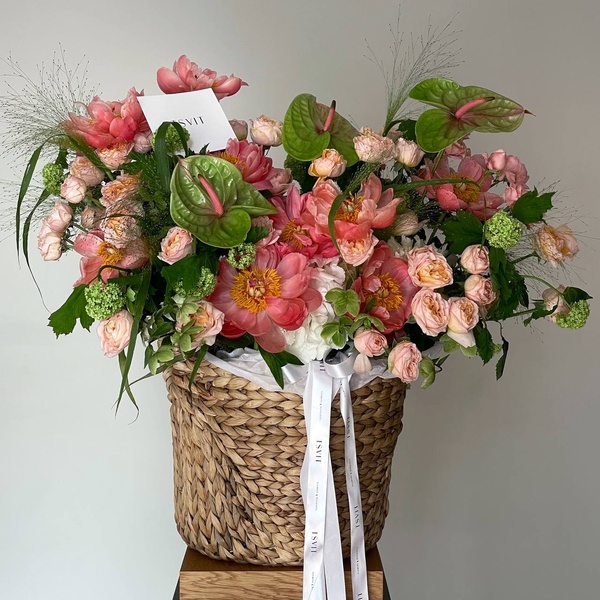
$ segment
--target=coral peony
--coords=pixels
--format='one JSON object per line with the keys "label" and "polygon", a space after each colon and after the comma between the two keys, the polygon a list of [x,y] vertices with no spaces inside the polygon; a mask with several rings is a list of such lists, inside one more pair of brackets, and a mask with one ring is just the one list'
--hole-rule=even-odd
{"label": "coral peony", "polygon": [[254,143],[246,141],[240,141],[236,139],[230,139],[227,143],[225,150],[216,154],[220,157],[235,165],[240,171],[244,180],[253,185],[258,191],[269,190],[273,187],[272,180],[278,177],[278,172],[273,167],[272,159],[264,155],[262,148],[258,145]]}
{"label": "coral peony", "polygon": [[285,350],[286,340],[282,330],[294,330],[300,328],[308,314],[317,308],[322,302],[322,297],[319,292],[309,287],[313,269],[308,266],[308,259],[300,253],[291,253],[280,259],[275,251],[269,247],[258,249],[255,262],[247,269],[239,271],[230,266],[226,260],[221,259],[219,277],[216,289],[209,299],[215,307],[225,314],[225,324],[222,334],[227,337],[238,337],[245,332],[250,333],[261,347],[270,352],[279,352]]}

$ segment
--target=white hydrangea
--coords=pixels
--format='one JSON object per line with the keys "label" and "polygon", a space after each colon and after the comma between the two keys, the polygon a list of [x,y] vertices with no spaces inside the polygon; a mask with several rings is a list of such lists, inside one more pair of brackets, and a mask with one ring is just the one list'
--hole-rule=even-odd
{"label": "white hydrangea", "polygon": [[[292,353],[305,363],[310,361],[323,359],[328,350],[334,347],[331,342],[323,339],[321,333],[324,325],[335,319],[335,314],[330,302],[323,301],[320,307],[308,315],[301,327],[294,331],[284,331],[287,344],[285,349]],[[315,275],[311,281],[310,287],[320,292],[324,298],[329,290],[344,286],[345,276],[344,270],[338,266],[338,260],[336,259],[315,270]]]}

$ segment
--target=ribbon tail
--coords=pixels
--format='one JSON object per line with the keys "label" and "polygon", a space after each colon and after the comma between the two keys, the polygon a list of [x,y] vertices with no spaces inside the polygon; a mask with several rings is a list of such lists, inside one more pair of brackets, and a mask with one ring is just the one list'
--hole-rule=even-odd
{"label": "ribbon tail", "polygon": [[326,522],[324,550],[326,587],[327,591],[327,600],[346,600],[345,577],[341,540],[332,464],[330,458],[327,484],[328,488],[327,493]]}

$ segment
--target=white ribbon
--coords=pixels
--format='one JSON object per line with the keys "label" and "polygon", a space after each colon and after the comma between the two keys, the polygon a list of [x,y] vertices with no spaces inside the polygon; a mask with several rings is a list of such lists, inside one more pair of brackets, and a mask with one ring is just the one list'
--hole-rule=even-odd
{"label": "white ribbon", "polygon": [[335,360],[313,361],[309,364],[307,380],[303,399],[307,433],[307,449],[301,472],[301,486],[305,508],[305,531],[303,593],[303,600],[345,600],[345,579],[332,466],[329,451],[331,403],[336,393],[340,392],[340,407],[345,427],[345,469],[351,520],[351,565],[353,600],[368,600],[367,577],[363,521],[350,390],[349,382],[352,375],[355,356],[338,353]]}

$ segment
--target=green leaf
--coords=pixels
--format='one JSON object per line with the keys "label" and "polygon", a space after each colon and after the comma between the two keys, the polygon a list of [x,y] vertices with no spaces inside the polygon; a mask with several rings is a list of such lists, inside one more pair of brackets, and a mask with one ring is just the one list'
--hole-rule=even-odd
{"label": "green leaf", "polygon": [[504,372],[507,357],[509,348],[509,342],[502,336],[502,355],[498,361],[496,365],[496,378],[497,380],[501,378]]}
{"label": "green leaf", "polygon": [[523,323],[527,326],[534,320],[540,319],[545,317],[553,313],[555,309],[546,309],[545,301],[534,301],[534,309],[532,313],[525,319]]}
{"label": "green leaf", "polygon": [[214,252],[211,248],[199,246],[196,254],[189,255],[171,265],[161,268],[161,276],[167,281],[167,289],[165,295],[167,296],[177,283],[181,280],[184,291],[189,292],[198,282],[203,268],[207,268],[212,272],[216,274],[218,270],[218,259]]}
{"label": "green leaf", "polygon": [[336,112],[328,131],[322,131],[330,108],[317,102],[315,97],[309,94],[300,94],[292,102],[285,115],[283,130],[283,146],[287,153],[296,159],[302,161],[311,161],[320,156],[326,148],[333,148],[342,154],[347,162],[347,166],[351,166],[359,160],[354,149],[353,138],[358,135],[358,131],[345,119]]}
{"label": "green leaf", "polygon": [[197,351],[196,358],[192,370],[190,374],[189,383],[189,390],[192,386],[200,366],[204,359],[207,353],[209,347],[207,344],[203,344]]}
{"label": "green leaf", "polygon": [[473,131],[488,132],[510,132],[518,128],[522,122],[526,112],[521,105],[506,97],[485,88],[474,86],[464,87],[451,80],[440,78],[433,78],[422,81],[411,90],[410,97],[436,107],[423,113],[419,118],[416,125],[416,134],[417,142],[425,152],[439,152]]}
{"label": "green leaf", "polygon": [[[240,171],[232,164],[222,159],[211,156],[193,156],[186,159],[180,159],[174,170],[170,183],[171,195],[170,213],[175,223],[187,230],[207,245],[223,248],[231,248],[244,242],[251,227],[251,217],[276,213],[275,209],[253,186],[243,181]],[[200,181],[200,177],[204,177],[219,198],[215,201]]]}
{"label": "green leaf", "polygon": [[532,191],[527,192],[520,197],[512,207],[512,216],[526,225],[541,222],[546,212],[552,208],[552,198],[555,192],[549,192],[539,195],[536,189]]}
{"label": "green leaf", "polygon": [[488,329],[478,324],[473,331],[476,342],[477,351],[484,364],[486,364],[491,360],[494,355],[495,346],[491,335]]}
{"label": "green leaf", "polygon": [[421,385],[421,389],[426,389],[434,383],[436,375],[436,371],[435,366],[431,358],[427,357],[423,357],[421,361],[419,370],[420,374],[423,378],[423,381]]}
{"label": "green leaf", "polygon": [[302,365],[303,363],[294,355],[286,351],[275,353],[268,352],[259,346],[259,350],[262,356],[279,386],[283,389],[284,387],[284,379],[282,369],[286,364]]}
{"label": "green leaf", "polygon": [[72,292],[64,304],[49,316],[49,325],[53,330],[56,336],[70,334],[73,330],[78,319],[81,326],[88,330],[94,321],[85,310],[86,306],[86,302],[84,293],[87,285],[78,285]]}
{"label": "green leaf", "polygon": [[458,211],[455,217],[446,220],[441,226],[448,244],[450,252],[458,254],[462,253],[466,247],[476,244],[481,244],[483,236],[483,224],[473,215],[466,211]]}
{"label": "green leaf", "polygon": [[564,289],[563,295],[564,299],[567,304],[571,305],[576,302],[582,300],[588,300],[593,298],[587,293],[583,290],[579,288],[572,287],[568,287]]}
{"label": "green leaf", "polygon": [[331,302],[337,316],[341,316],[347,313],[351,314],[353,316],[357,316],[360,311],[360,299],[357,293],[353,290],[344,290],[337,288],[328,291],[325,297],[327,301]]}
{"label": "green leaf", "polygon": [[515,267],[507,258],[505,250],[498,248],[491,248],[489,253],[490,259],[490,274],[494,288],[498,295],[498,299],[493,306],[488,315],[490,319],[499,320],[510,318],[515,310],[520,304],[526,307],[528,306],[527,288],[523,276],[517,271]]}
{"label": "green leaf", "polygon": [[444,334],[440,339],[443,344],[443,348],[444,352],[449,354],[455,352],[460,348],[460,344],[448,336]]}

